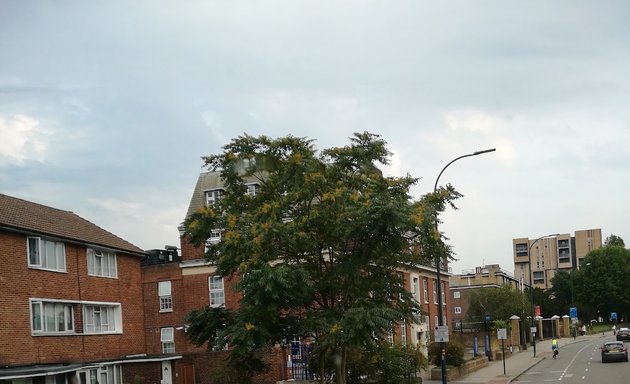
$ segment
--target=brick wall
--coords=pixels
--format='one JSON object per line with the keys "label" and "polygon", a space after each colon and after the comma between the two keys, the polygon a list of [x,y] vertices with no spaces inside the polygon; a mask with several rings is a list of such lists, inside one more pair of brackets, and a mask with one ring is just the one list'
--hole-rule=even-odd
{"label": "brick wall", "polygon": [[[84,246],[65,243],[66,261],[66,272],[55,272],[28,268],[26,236],[4,232],[0,232],[0,280],[0,361],[0,365],[21,365],[70,362],[118,358],[122,355],[144,353],[144,315],[142,301],[140,259],[138,256],[117,254],[118,279],[88,276],[86,250]],[[116,302],[121,304],[123,324],[123,333],[114,335],[90,335],[74,334],[65,336],[33,336],[31,332],[29,298],[83,301]],[[75,331],[83,328],[81,320],[81,306],[77,304],[74,308]]]}

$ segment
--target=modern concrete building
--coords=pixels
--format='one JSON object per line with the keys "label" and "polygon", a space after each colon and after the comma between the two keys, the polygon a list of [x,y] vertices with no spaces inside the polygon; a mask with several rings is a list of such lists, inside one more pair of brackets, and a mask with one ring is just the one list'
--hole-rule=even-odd
{"label": "modern concrete building", "polygon": [[602,238],[601,229],[576,230],[574,234],[559,234],[537,239],[521,238],[512,239],[513,245],[514,276],[524,281],[529,285],[533,275],[533,287],[546,289],[551,287],[551,279],[558,270],[571,271],[580,267],[583,259],[589,252],[602,246]]}

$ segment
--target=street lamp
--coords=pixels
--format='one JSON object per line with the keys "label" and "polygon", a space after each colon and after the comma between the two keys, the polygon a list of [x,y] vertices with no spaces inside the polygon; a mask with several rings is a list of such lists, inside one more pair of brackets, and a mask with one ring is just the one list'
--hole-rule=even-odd
{"label": "street lamp", "polygon": [[[539,240],[547,238],[552,237],[558,236],[560,234],[551,234],[549,235],[541,236],[532,242],[529,246],[528,252],[530,275],[530,290],[531,312],[531,317],[532,325],[535,325],[534,308],[534,301],[533,290],[534,292],[533,271],[531,257],[531,250],[534,244],[536,244]],[[534,357],[536,357],[536,344],[535,342],[536,336],[535,333],[532,337],[532,341],[533,353]],[[530,333],[531,335],[531,328]]]}
{"label": "street lamp", "polygon": [[[437,254],[435,256],[437,283],[438,307],[438,326],[443,326],[443,307],[441,277],[440,267],[441,263],[441,255]],[[495,151],[497,149],[492,148],[460,156],[449,162],[439,173],[434,186],[434,193],[436,193],[439,180],[442,174],[450,165],[456,161],[466,157],[471,157]],[[444,342],[441,342],[441,375],[443,384],[447,383],[445,352],[445,347]],[[435,223],[436,233],[438,230],[438,223],[437,214],[436,212]]]}

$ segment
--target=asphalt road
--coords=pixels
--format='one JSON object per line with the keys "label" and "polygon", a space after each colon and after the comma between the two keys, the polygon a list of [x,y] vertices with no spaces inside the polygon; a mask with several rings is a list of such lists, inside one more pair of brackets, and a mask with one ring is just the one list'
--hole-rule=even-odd
{"label": "asphalt road", "polygon": [[[585,340],[564,346],[560,345],[560,352],[558,358],[553,360],[550,356],[529,369],[513,381],[517,383],[531,383],[540,384],[560,381],[564,384],[571,383],[630,383],[630,362],[612,362],[604,364],[601,361],[600,347],[606,341],[614,341],[614,336],[602,338]],[[550,342],[540,344],[539,348],[550,348]],[[626,346],[630,346],[630,342],[625,342]]]}

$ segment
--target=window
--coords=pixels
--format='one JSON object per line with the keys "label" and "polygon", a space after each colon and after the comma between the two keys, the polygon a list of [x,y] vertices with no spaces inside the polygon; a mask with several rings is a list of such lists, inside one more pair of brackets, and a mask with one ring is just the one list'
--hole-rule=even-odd
{"label": "window", "polygon": [[454,299],[459,299],[460,297],[460,291],[454,291],[453,294]]}
{"label": "window", "polygon": [[418,297],[419,289],[419,278],[414,276],[412,279],[412,288],[411,286],[412,295],[416,302],[420,302],[420,298]]}
{"label": "window", "polygon": [[[119,384],[123,383],[122,376],[122,367],[118,364],[114,364],[110,365],[104,365],[99,368],[92,368],[78,371],[78,382],[82,384]],[[46,384],[51,381],[46,380]],[[67,382],[62,380],[62,383]],[[66,381],[70,382],[70,379]]]}
{"label": "window", "polygon": [[260,185],[258,184],[248,184],[246,194],[249,196],[253,196],[257,195],[260,191]]}
{"label": "window", "polygon": [[441,290],[441,300],[442,306],[446,306],[446,302],[445,298],[446,288],[445,283],[442,283]]}
{"label": "window", "polygon": [[175,353],[174,332],[174,327],[169,327],[167,328],[161,328],[161,336],[160,340],[162,344],[162,353]]}
{"label": "window", "polygon": [[206,191],[205,196],[206,194],[206,203],[208,207],[211,207],[215,205],[217,201],[221,199],[224,193],[224,190],[220,189],[216,189],[214,190]]}
{"label": "window", "polygon": [[28,263],[29,267],[66,272],[65,248],[64,243],[38,238],[40,237],[27,237],[27,243]]}
{"label": "window", "polygon": [[403,320],[401,324],[401,330],[400,328],[401,336],[401,343],[402,345],[406,345],[407,343],[407,327],[406,320]]}
{"label": "window", "polygon": [[462,312],[462,308],[460,307],[454,307],[454,313],[457,314],[461,314]]}
{"label": "window", "polygon": [[73,304],[61,302],[50,302],[35,300],[31,300],[31,328],[34,333],[74,333],[74,317]]}
{"label": "window", "polygon": [[173,308],[172,304],[171,281],[159,281],[158,284],[158,292],[160,304],[160,312],[172,312]]}
{"label": "window", "polygon": [[424,303],[428,303],[429,302],[428,295],[428,284],[427,279],[423,279],[423,287]]}
{"label": "window", "polygon": [[434,302],[434,304],[436,304],[438,303],[437,294],[437,286],[435,281],[433,281],[432,284],[432,290]]}
{"label": "window", "polygon": [[219,230],[211,230],[210,235],[207,240],[206,240],[204,253],[207,253],[210,249],[211,246],[220,242],[221,238],[221,231]]}
{"label": "window", "polygon": [[94,276],[113,277],[113,278],[117,277],[117,267],[116,256],[114,252],[98,249],[88,248],[87,252],[88,264],[88,274]]}
{"label": "window", "polygon": [[225,307],[224,283],[223,278],[219,276],[210,276],[209,279],[209,289],[210,307]]}
{"label": "window", "polygon": [[122,330],[122,320],[120,306],[118,305],[95,305],[87,304],[83,306],[84,324],[84,329],[85,333],[120,333]]}

